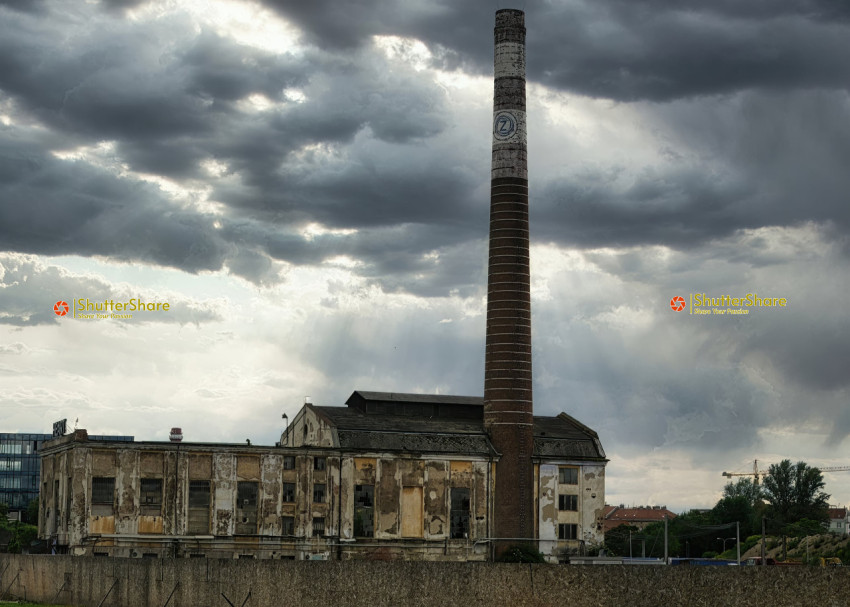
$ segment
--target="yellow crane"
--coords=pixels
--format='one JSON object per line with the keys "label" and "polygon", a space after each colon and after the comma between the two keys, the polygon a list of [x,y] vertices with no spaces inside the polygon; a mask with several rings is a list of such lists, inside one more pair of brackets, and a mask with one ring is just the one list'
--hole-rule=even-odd
{"label": "yellow crane", "polygon": [[[769,470],[759,470],[758,464],[758,460],[756,459],[753,464],[753,471],[744,473],[722,472],[722,476],[728,477],[741,476],[754,476],[756,485],[758,484],[761,476],[769,475]],[[850,471],[850,466],[843,466],[823,467],[813,466],[811,467],[816,468],[821,472]]]}

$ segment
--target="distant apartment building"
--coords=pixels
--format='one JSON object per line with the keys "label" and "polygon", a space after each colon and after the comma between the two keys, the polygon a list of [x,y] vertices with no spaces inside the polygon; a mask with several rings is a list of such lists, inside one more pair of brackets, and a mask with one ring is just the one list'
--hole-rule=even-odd
{"label": "distant apartment building", "polygon": [[605,505],[603,528],[605,532],[624,524],[635,526],[639,529],[643,529],[651,523],[663,522],[665,517],[669,520],[676,518],[676,514],[666,508],[666,506],[645,506],[627,507],[622,504],[618,506]]}
{"label": "distant apartment building", "polygon": [[829,507],[829,532],[841,536],[845,536],[850,535],[850,510],[845,507]]}
{"label": "distant apartment building", "polygon": [[[39,453],[43,443],[54,438],[51,434],[29,433],[0,433],[0,503],[5,503],[9,509],[9,518],[17,520],[24,520],[28,504],[38,497],[40,472]],[[133,436],[91,436],[92,440],[107,440],[133,441]]]}

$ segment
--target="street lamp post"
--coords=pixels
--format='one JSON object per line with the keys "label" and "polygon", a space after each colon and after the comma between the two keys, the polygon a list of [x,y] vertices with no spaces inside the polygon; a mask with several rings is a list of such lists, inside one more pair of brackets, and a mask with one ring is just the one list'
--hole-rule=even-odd
{"label": "street lamp post", "polygon": [[715,539],[722,541],[723,543],[723,552],[725,552],[726,551],[725,546],[725,542],[728,541],[736,540],[736,537],[726,538],[721,538],[719,537]]}

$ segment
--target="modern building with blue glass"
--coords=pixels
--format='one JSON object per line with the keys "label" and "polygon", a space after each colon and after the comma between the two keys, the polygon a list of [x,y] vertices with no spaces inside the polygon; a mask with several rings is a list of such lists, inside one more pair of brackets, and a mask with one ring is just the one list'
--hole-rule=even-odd
{"label": "modern building with blue glass", "polygon": [[[10,519],[25,520],[28,503],[38,497],[40,469],[39,452],[43,442],[55,437],[50,434],[22,433],[0,433],[0,503],[4,503],[8,506]],[[115,436],[104,435],[96,437],[99,441],[134,441],[134,436]]]}

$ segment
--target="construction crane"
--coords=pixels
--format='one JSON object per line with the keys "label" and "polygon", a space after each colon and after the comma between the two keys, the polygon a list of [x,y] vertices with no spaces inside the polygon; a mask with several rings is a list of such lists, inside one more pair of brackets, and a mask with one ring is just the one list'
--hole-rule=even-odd
{"label": "construction crane", "polygon": [[[722,476],[728,477],[741,476],[754,476],[755,480],[755,484],[759,484],[760,477],[769,474],[769,470],[758,470],[758,460],[754,460],[753,467],[753,471],[751,472],[742,473],[722,472]],[[812,466],[822,472],[850,471],[850,466],[819,467]]]}

